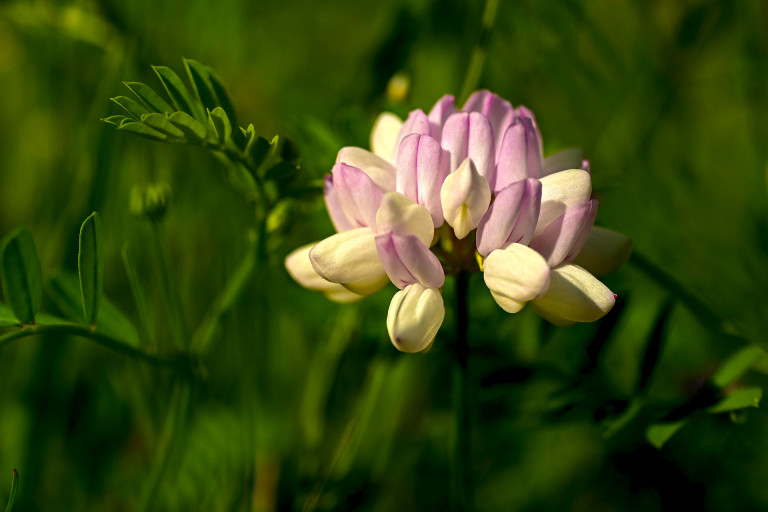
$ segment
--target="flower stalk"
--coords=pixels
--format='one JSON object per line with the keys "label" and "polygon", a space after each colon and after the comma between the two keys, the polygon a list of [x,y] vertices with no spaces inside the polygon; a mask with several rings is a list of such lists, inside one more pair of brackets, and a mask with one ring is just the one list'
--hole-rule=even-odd
{"label": "flower stalk", "polygon": [[468,302],[469,272],[461,271],[455,276],[456,336],[455,354],[454,387],[455,417],[455,437],[454,456],[452,472],[453,508],[455,512],[465,512],[471,510],[471,506],[473,497],[471,475],[472,462],[471,451],[472,417],[470,392],[471,386],[468,368],[469,358],[468,329]]}

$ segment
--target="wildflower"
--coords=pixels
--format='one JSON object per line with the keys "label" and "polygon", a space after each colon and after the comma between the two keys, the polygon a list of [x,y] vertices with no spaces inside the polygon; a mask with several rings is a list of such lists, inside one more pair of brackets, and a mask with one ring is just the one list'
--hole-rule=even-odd
{"label": "wildflower", "polygon": [[341,149],[331,173],[325,180],[325,203],[338,234],[296,250],[285,259],[288,271],[302,286],[320,291],[334,301],[350,302],[383,288],[389,280],[400,290],[393,297],[386,320],[391,341],[400,351],[417,352],[429,349],[444,318],[445,309],[440,291],[447,274],[483,270],[485,283],[499,306],[510,314],[520,311],[529,301],[542,317],[558,325],[598,320],[612,308],[616,296],[586,268],[601,274],[618,268],[632,246],[624,235],[593,226],[599,203],[591,198],[591,171],[580,150],[570,149],[543,159],[541,135],[533,113],[525,107],[513,108],[509,102],[485,90],[474,93],[459,111],[451,95],[442,97],[428,113],[414,109],[404,121],[387,112],[378,117],[371,134],[371,152],[354,146]]}

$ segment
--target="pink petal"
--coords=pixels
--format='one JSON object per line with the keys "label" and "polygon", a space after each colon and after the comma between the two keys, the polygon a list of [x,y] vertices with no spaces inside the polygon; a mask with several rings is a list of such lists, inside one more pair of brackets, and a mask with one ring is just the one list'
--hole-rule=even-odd
{"label": "pink petal", "polygon": [[553,221],[531,242],[530,247],[538,252],[546,259],[550,267],[554,268],[564,261],[575,257],[581,249],[589,235],[597,212],[597,201],[593,200],[588,203],[568,208],[565,213]]}
{"label": "pink petal", "polygon": [[450,116],[446,121],[442,136],[442,147],[450,153],[450,171],[456,170],[467,157],[471,159],[480,175],[484,177],[489,185],[493,188],[495,173],[495,157],[493,129],[489,120],[482,114],[478,112],[459,112]]}
{"label": "pink petal", "polygon": [[451,95],[444,95],[435,103],[428,116],[431,124],[432,136],[439,140],[441,139],[443,127],[448,117],[458,111],[454,104],[455,98]]}
{"label": "pink petal", "polygon": [[510,103],[499,96],[487,90],[480,90],[472,94],[465,104],[462,110],[468,112],[479,112],[488,118],[491,124],[494,135],[494,148],[500,148],[501,140],[508,126],[515,120],[516,116],[515,112]]}
{"label": "pink petal", "polygon": [[416,134],[431,135],[432,133],[430,119],[422,110],[418,109],[410,112],[408,117],[405,121],[399,133],[395,147],[395,154],[392,161],[396,162],[398,149],[403,139],[411,134]]}
{"label": "pink petal", "polygon": [[339,204],[355,227],[369,227],[376,229],[376,213],[379,207],[384,193],[365,172],[357,168],[341,163],[334,165],[332,172],[333,178],[333,185],[336,191]]}
{"label": "pink petal", "polygon": [[506,130],[498,153],[495,191],[499,191],[511,183],[527,178],[539,178],[541,170],[541,150],[531,120],[527,118],[519,118],[511,125]]}
{"label": "pink petal", "polygon": [[333,179],[331,174],[324,177],[324,196],[327,209],[332,222],[338,233],[344,231],[357,227],[353,223],[347,216],[342,207],[339,201],[338,194],[333,184]]}
{"label": "pink petal", "polygon": [[441,226],[444,221],[440,199],[440,192],[442,184],[449,172],[449,155],[442,148],[437,140],[427,135],[412,134],[403,139],[399,149],[396,170],[396,191],[424,206],[429,210],[435,227]]}
{"label": "pink petal", "polygon": [[509,185],[500,191],[478,226],[477,235],[477,247],[480,254],[485,257],[495,250],[504,248],[513,243],[528,244],[532,238],[538,217],[541,204],[541,183],[532,177]]}
{"label": "pink petal", "polygon": [[392,233],[376,236],[376,244],[380,261],[391,280],[400,290],[410,284],[419,283],[429,288],[439,288],[443,286],[445,278],[441,264],[435,255],[414,235],[403,236]]}

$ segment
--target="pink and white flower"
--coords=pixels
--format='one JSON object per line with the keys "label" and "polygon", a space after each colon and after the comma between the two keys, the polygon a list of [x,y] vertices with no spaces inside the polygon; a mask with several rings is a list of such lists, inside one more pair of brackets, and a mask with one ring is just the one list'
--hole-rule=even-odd
{"label": "pink and white flower", "polygon": [[590,168],[579,150],[567,150],[543,159],[541,135],[533,113],[525,107],[513,108],[510,103],[489,91],[477,91],[459,111],[452,96],[443,96],[428,114],[414,109],[405,121],[390,113],[380,115],[371,134],[371,151],[353,147],[343,148],[325,184],[325,204],[338,233],[320,242],[297,249],[286,258],[286,268],[296,281],[339,302],[351,302],[380,289],[390,281],[400,290],[394,295],[386,320],[392,344],[404,352],[418,352],[430,348],[446,312],[441,295],[446,273],[480,270],[494,299],[504,310],[514,314],[529,302],[546,319],[559,325],[598,320],[614,307],[615,295],[587,269],[599,274],[619,267],[632,247],[626,236],[593,226],[599,202],[591,198]]}

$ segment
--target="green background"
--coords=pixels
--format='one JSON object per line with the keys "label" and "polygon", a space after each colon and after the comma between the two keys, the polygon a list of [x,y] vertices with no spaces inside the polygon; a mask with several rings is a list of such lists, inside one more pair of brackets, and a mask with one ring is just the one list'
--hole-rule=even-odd
{"label": "green background", "polygon": [[[312,182],[328,172],[340,147],[367,144],[369,130],[381,110],[427,109],[445,92],[459,95],[473,48],[481,38],[488,44],[480,85],[535,111],[547,153],[579,145],[591,163],[595,194],[601,201],[597,223],[630,235],[640,258],[605,280],[621,299],[617,312],[601,323],[558,330],[528,310],[511,317],[496,307],[478,275],[471,281],[470,332],[474,432],[472,469],[476,510],[750,510],[768,507],[768,417],[761,408],[733,417],[699,412],[659,451],[645,440],[645,428],[665,412],[687,403],[728,356],[749,343],[766,344],[768,289],[768,5],[759,1],[501,2],[489,37],[481,37],[482,3],[466,1],[340,2],[65,1],[0,1],[0,233],[25,224],[35,237],[45,282],[62,270],[77,271],[78,226],[95,209],[102,217],[106,256],[105,294],[135,322],[139,321],[120,255],[127,241],[147,293],[153,350],[170,351],[166,309],[148,223],[128,211],[132,186],[168,182],[174,195],[161,234],[189,329],[196,326],[247,250],[254,209],[228,186],[221,164],[200,148],[161,144],[118,132],[98,119],[118,112],[108,98],[129,93],[120,81],[140,81],[161,89],[149,65],[167,65],[180,72],[182,55],[216,68],[242,121],[267,138],[279,132],[297,142],[303,167],[298,179]],[[14,510],[136,510],[151,495],[147,510],[443,510],[449,507],[452,439],[452,311],[428,355],[400,355],[387,340],[385,317],[393,286],[354,306],[339,306],[291,282],[281,264],[288,251],[333,233],[319,194],[286,203],[270,230],[267,261],[225,322],[192,388],[189,409],[171,433],[177,444],[159,473],[158,458],[176,376],[75,338],[31,337],[0,349],[0,474],[18,469],[22,479]],[[639,396],[647,407],[615,433],[609,426]],[[404,99],[387,95],[387,83],[396,72],[411,83]],[[763,360],[733,387],[767,384]],[[44,297],[42,311],[61,315],[54,302]],[[658,361],[648,353],[649,339],[661,345]],[[650,260],[664,275],[647,271]]]}

